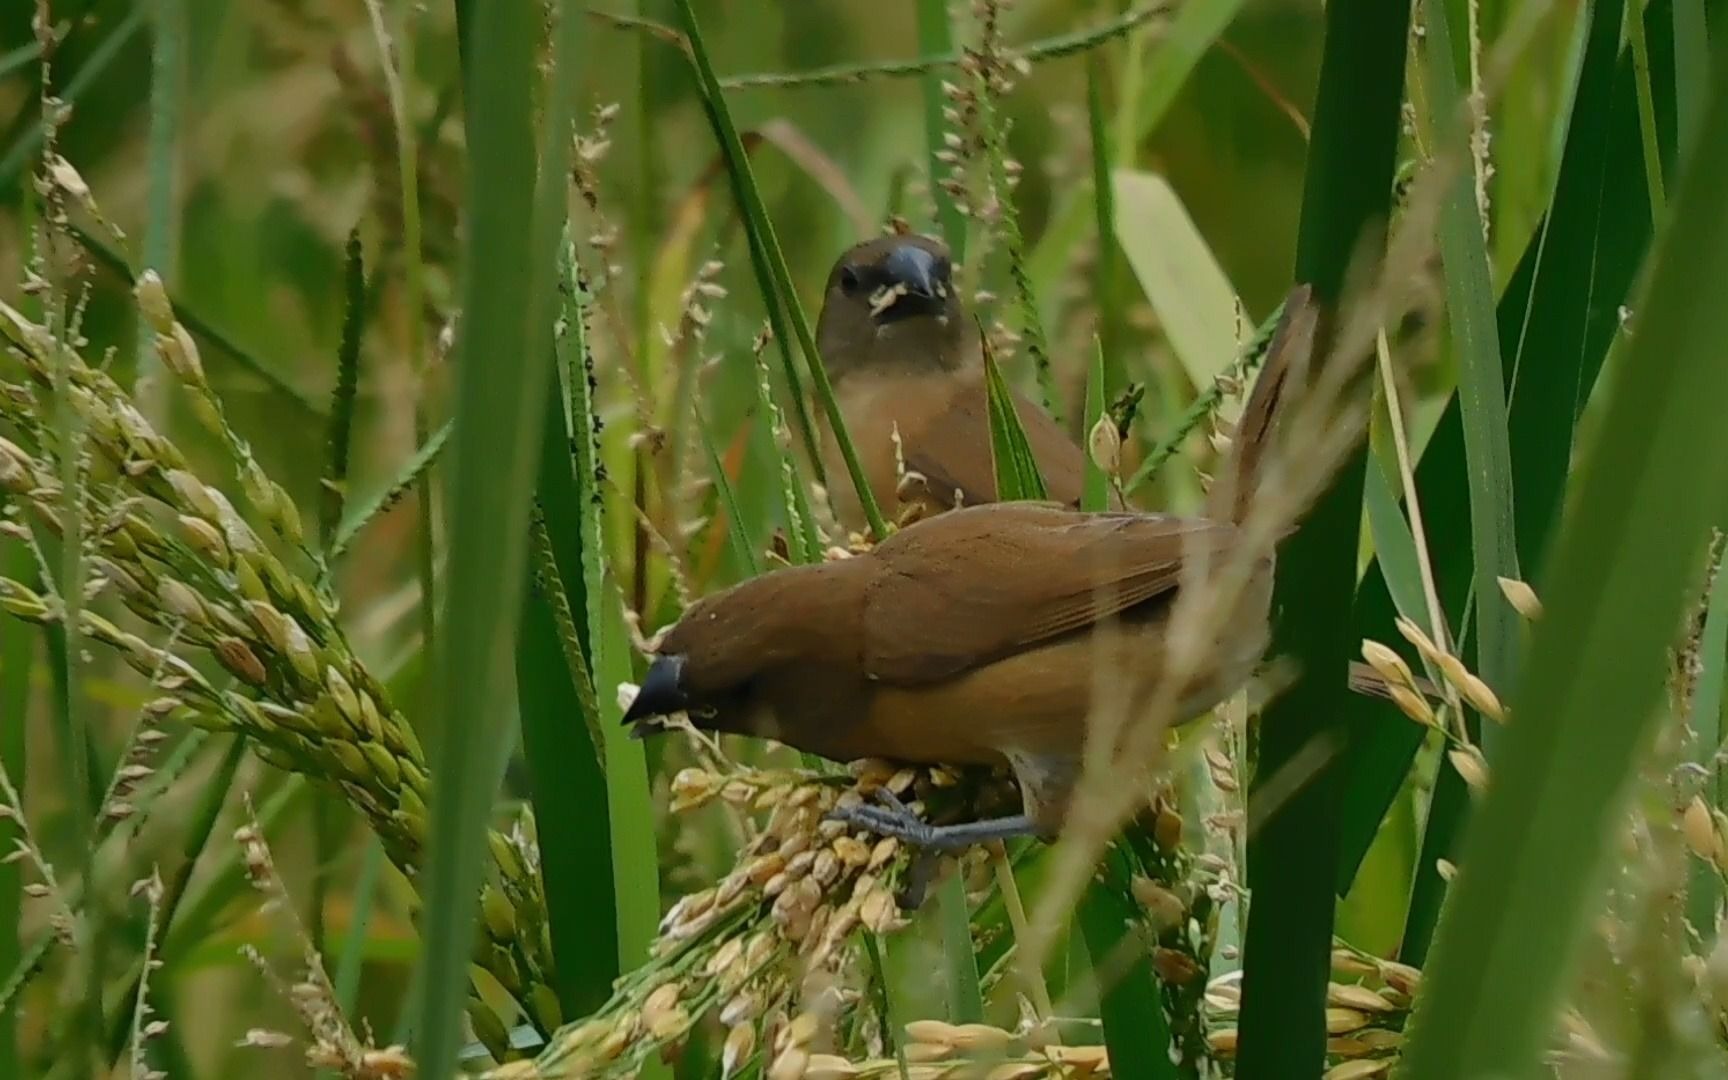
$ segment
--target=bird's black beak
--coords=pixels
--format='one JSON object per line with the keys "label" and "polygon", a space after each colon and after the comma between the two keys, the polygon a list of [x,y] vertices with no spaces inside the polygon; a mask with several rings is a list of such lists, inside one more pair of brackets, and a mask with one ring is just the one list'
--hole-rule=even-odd
{"label": "bird's black beak", "polygon": [[681,685],[681,678],[686,658],[676,654],[658,656],[650,666],[638,694],[623,716],[623,724],[637,726],[633,734],[645,734],[657,728],[641,722],[683,711],[689,707],[689,699]]}
{"label": "bird's black beak", "polygon": [[897,248],[889,254],[881,265],[889,284],[903,285],[910,296],[928,300],[939,299],[939,292],[945,290],[946,284],[939,270],[937,257],[923,247],[908,243]]}

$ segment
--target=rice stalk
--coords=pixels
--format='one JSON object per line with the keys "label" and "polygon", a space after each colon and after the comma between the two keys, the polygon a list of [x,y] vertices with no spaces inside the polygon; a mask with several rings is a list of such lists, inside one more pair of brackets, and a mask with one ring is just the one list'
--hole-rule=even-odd
{"label": "rice stalk", "polygon": [[[57,532],[66,526],[57,445],[42,423],[42,398],[59,366],[101,475],[85,488],[73,521],[88,523],[93,579],[152,627],[181,630],[177,648],[166,650],[86,607],[77,613],[79,636],[112,650],[143,675],[163,670],[162,718],[248,736],[265,762],[334,787],[371,823],[393,862],[412,878],[424,857],[430,777],[420,740],[379,679],[355,655],[336,619],[335,602],[294,566],[312,567],[316,560],[282,525],[299,519],[274,501],[281,489],[250,459],[233,461],[243,486],[251,479],[250,515],[186,468],[186,455],[146,421],[115,382],[18,310],[0,302],[0,335],[23,365],[27,380],[0,385],[0,415],[25,442],[0,441],[0,486],[35,524]],[[493,890],[508,896],[514,917],[482,934],[473,958],[549,1029],[557,1016],[536,1004],[553,971],[552,956],[541,934],[545,908],[531,862],[509,838],[491,833]],[[204,401],[214,397],[200,378],[197,348],[182,323],[153,321],[164,363]],[[17,617],[63,626],[70,621],[62,601],[10,578],[0,580],[0,604]],[[233,688],[219,686],[183,657],[187,651],[208,652],[234,680]],[[252,521],[257,517],[272,523],[280,556]],[[140,302],[154,321],[163,313],[146,286]]]}

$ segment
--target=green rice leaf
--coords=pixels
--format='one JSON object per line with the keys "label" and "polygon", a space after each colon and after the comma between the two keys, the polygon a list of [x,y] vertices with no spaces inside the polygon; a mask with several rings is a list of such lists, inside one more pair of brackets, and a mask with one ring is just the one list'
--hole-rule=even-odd
{"label": "green rice leaf", "polygon": [[1097,979],[1102,1023],[1113,1074],[1159,1080],[1181,1076],[1171,1058],[1171,1037],[1160,994],[1160,988],[1147,959],[1145,945],[1136,939],[1133,929],[1144,917],[1144,912],[1130,899],[1131,857],[1121,846],[1113,846],[1106,856],[1101,879],[1091,883],[1081,899],[1077,920]]}
{"label": "green rice leaf", "polygon": [[1728,398],[1728,366],[1721,362],[1717,299],[1728,274],[1728,207],[1719,196],[1728,184],[1728,46],[1718,40],[1713,51],[1712,91],[1693,156],[1677,186],[1672,227],[1659,245],[1632,342],[1607,389],[1601,425],[1579,464],[1567,520],[1540,588],[1546,612],[1534,629],[1527,675],[1516,695],[1495,775],[1467,844],[1452,904],[1426,971],[1423,1006],[1404,1064],[1412,1080],[1536,1072],[1606,863],[1615,843],[1623,800],[1659,713],[1651,707],[1664,685],[1665,658],[1722,501],[1696,495],[1728,488],[1728,427],[1720,423],[1720,402]]}
{"label": "green rice leaf", "polygon": [[[1339,768],[1329,749],[1345,741],[1338,722],[1347,693],[1346,664],[1358,645],[1350,620],[1283,618],[1275,622],[1273,652],[1293,658],[1302,677],[1261,715],[1259,753],[1249,805],[1248,882],[1253,899],[1246,928],[1238,1077],[1248,1080],[1318,1077],[1324,1066],[1327,1036],[1325,1012],[1336,896],[1330,879],[1315,868],[1332,866],[1337,856]],[[1326,8],[1326,34],[1298,243],[1297,280],[1310,284],[1324,306],[1338,303],[1348,267],[1387,219],[1401,119],[1408,8],[1375,0],[1335,0]],[[1340,472],[1280,553],[1273,608],[1287,612],[1318,612],[1332,607],[1355,587],[1364,457],[1360,452]],[[1260,806],[1269,785],[1293,791],[1268,810]]]}
{"label": "green rice leaf", "polygon": [[[508,668],[526,567],[526,529],[551,356],[551,319],[559,224],[538,211],[545,199],[501,198],[498,193],[535,191],[536,153],[530,122],[541,18],[525,5],[484,4],[473,12],[471,61],[464,71],[469,184],[465,205],[468,240],[462,263],[462,312],[455,348],[456,412],[449,521],[448,580],[435,684],[431,739],[434,783],[427,862],[420,885],[425,903],[413,1054],[423,1078],[445,1080],[455,1066],[484,852],[483,837],[513,732],[497,706],[509,690]],[[544,188],[556,186],[561,210],[564,172],[548,161]],[[560,136],[547,148],[550,154],[567,149],[569,140]]]}
{"label": "green rice leaf", "polygon": [[[1630,59],[1619,55],[1621,7],[1608,3],[1593,7],[1552,206],[1508,284],[1498,306],[1499,336],[1506,350],[1508,437],[1517,496],[1514,508],[1518,564],[1526,576],[1538,579],[1572,455],[1575,421],[1619,326],[1618,312],[1649,242],[1650,218],[1642,166]],[[1339,875],[1339,891],[1345,890],[1404,778],[1423,736],[1387,704],[1358,696],[1346,703],[1350,723],[1360,734],[1350,748]],[[1469,483],[1459,402],[1454,398],[1440,418],[1416,471],[1436,580],[1449,625],[1459,625],[1464,615],[1474,558],[1467,530],[1441,525],[1469,520]],[[1389,641],[1396,610],[1379,569],[1370,566],[1357,597],[1358,620],[1364,636]],[[1427,924],[1413,916],[1400,958],[1421,964],[1438,904],[1423,898],[1416,906],[1429,912]],[[1665,72],[1672,50],[1666,37],[1653,29],[1670,14],[1669,0],[1655,0],[1647,10],[1653,64]],[[1418,866],[1417,896],[1442,890],[1431,858]],[[1671,112],[1659,96],[1658,117]],[[1450,851],[1450,840],[1431,850]]]}
{"label": "green rice leaf", "polygon": [[984,348],[987,402],[994,469],[998,500],[1047,500],[1048,494],[1019,418],[1011,392],[980,329]]}

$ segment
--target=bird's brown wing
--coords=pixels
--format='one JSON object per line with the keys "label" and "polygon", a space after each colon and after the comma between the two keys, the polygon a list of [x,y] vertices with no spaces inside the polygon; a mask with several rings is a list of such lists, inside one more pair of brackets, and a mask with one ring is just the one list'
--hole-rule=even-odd
{"label": "bird's brown wing", "polygon": [[1084,514],[1040,504],[1000,503],[949,512],[908,527],[879,546],[870,558],[876,562],[864,601],[864,665],[870,677],[892,684],[910,685],[943,679],[1109,617],[1177,588],[1188,559],[1222,557],[1240,542],[1235,527],[1202,519],[1128,513]]}
{"label": "bird's brown wing", "polygon": [[[931,497],[946,508],[959,504],[972,505],[994,502],[997,496],[987,398],[982,368],[954,376],[945,407],[933,410],[915,432],[902,432],[903,450],[907,468],[925,477]],[[1016,392],[1014,396],[1017,412],[1051,499],[1066,506],[1078,506],[1082,494],[1085,459],[1080,448],[1045,411]]]}

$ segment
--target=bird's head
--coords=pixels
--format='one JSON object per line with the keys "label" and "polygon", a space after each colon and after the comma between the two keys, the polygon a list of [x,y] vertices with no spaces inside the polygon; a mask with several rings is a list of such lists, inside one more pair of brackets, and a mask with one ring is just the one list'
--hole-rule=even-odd
{"label": "bird's head", "polygon": [[953,283],[948,248],[939,240],[919,234],[882,236],[856,245],[841,256],[829,274],[817,335],[819,348],[830,376],[837,378],[856,370],[886,366],[952,368],[962,365],[969,325]]}

